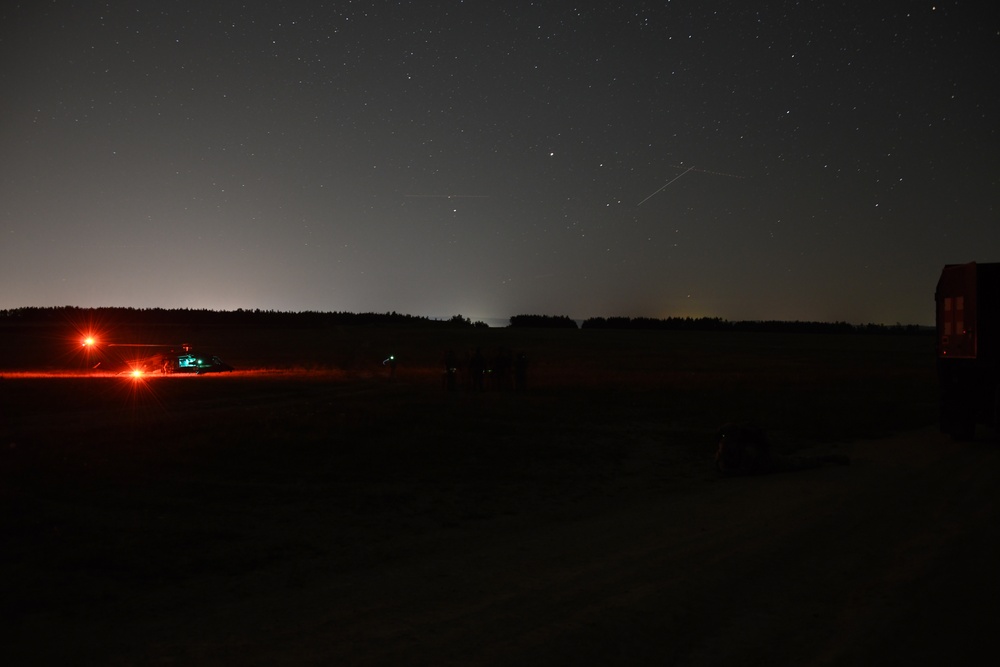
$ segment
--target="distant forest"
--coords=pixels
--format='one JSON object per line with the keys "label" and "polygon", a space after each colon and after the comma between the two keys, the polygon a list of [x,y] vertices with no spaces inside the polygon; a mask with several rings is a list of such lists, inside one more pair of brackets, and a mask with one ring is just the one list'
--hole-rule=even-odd
{"label": "distant forest", "polygon": [[747,331],[760,332],[870,334],[918,334],[927,333],[928,329],[915,324],[905,325],[897,323],[893,325],[873,324],[856,325],[844,322],[774,321],[729,321],[718,318],[678,318],[674,317],[662,319],[645,318],[612,317],[610,318],[592,318],[582,322],[582,328],[587,329],[687,330],[702,331]]}
{"label": "distant forest", "polygon": [[[0,311],[0,326],[63,324],[67,322],[114,322],[120,325],[143,326],[185,325],[190,326],[274,328],[324,328],[342,326],[387,326],[410,327],[488,328],[485,323],[457,315],[445,320],[396,313],[300,312],[248,309],[225,311],[198,309],[129,308],[119,307],[85,308],[65,306],[61,307],[27,307]],[[844,322],[762,321],[729,321],[719,318],[661,318],[599,317],[584,320],[579,327],[576,321],[566,316],[517,315],[510,318],[509,328],[548,328],[602,330],[658,330],[865,334],[920,334],[928,332],[926,328],[916,325],[851,324]]]}
{"label": "distant forest", "polygon": [[27,307],[0,311],[0,326],[20,324],[48,324],[72,322],[113,322],[118,325],[133,326],[170,326],[179,325],[209,327],[299,328],[324,328],[340,326],[460,327],[488,327],[485,323],[472,321],[458,314],[447,320],[438,320],[393,312],[378,313],[322,312],[309,311],[294,312],[253,309],[239,309],[231,311],[219,311],[204,309],[182,309],[109,307],[87,308],[64,306],[60,307]]}

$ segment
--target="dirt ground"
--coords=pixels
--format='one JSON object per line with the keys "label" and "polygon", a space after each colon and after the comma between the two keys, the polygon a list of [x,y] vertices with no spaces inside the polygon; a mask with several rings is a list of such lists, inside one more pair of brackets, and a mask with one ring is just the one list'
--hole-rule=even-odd
{"label": "dirt ground", "polygon": [[[233,420],[237,410],[248,430],[223,438],[215,428],[179,429],[169,389],[153,402],[129,404],[135,425],[126,428],[106,389],[42,410],[28,408],[46,380],[5,379],[6,406],[20,405],[3,454],[3,604],[6,664],[151,664],[550,665],[554,664],[761,665],[971,664],[992,647],[1000,569],[995,566],[1000,538],[997,437],[986,431],[974,442],[954,443],[930,427],[882,438],[819,445],[800,454],[834,451],[850,455],[853,464],[749,478],[719,478],[711,468],[711,434],[671,432],[634,404],[618,405],[595,426],[592,403],[566,406],[555,424],[549,398],[432,396],[411,427],[381,411],[413,396],[364,383],[248,392],[237,401],[199,394],[188,407],[194,424]],[[486,434],[447,436],[448,422],[467,419],[471,409],[489,427]],[[365,438],[365,448],[320,449],[314,431],[338,432],[346,444]],[[190,378],[171,385],[199,388],[222,378]],[[587,456],[574,448],[585,439]]]}

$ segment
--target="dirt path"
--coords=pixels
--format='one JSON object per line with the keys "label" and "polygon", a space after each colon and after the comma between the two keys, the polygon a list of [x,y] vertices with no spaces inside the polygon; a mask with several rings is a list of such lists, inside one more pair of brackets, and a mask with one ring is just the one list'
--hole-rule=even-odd
{"label": "dirt path", "polygon": [[[995,440],[956,444],[928,430],[844,446],[854,465],[746,479],[658,479],[634,493],[593,501],[595,509],[532,521],[522,516],[400,534],[373,533],[379,556],[370,563],[337,563],[338,546],[367,538],[363,528],[330,525],[328,533],[303,535],[323,522],[288,523],[286,540],[296,555],[233,577],[191,576],[175,585],[128,590],[97,599],[96,614],[34,613],[22,627],[20,648],[39,662],[67,659],[96,664],[490,664],[827,665],[846,664],[969,664],[992,645],[992,623],[1000,580],[995,560],[1000,542],[997,475],[1000,447]],[[303,544],[325,544],[322,553],[311,553]]]}

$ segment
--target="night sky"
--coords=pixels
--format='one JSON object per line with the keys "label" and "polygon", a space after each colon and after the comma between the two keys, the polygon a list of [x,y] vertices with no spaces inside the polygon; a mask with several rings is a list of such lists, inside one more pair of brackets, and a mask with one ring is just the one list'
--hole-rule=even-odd
{"label": "night sky", "polygon": [[61,305],[387,312],[437,317],[464,316],[497,324],[512,315],[625,316],[931,323],[936,279],[944,263],[1000,260],[1000,19],[993,3],[897,1],[425,2],[70,2],[38,0],[0,8],[0,308]]}

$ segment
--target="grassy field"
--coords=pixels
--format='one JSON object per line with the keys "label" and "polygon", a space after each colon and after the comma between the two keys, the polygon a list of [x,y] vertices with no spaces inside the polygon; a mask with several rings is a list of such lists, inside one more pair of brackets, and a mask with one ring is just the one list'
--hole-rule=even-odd
{"label": "grassy field", "polygon": [[[42,643],[53,628],[93,628],[82,619],[91,614],[129,615],[134,597],[162,609],[188,604],[177,589],[221,586],[224,580],[280,572],[285,585],[399,560],[401,539],[408,553],[433,548],[442,535],[521,521],[537,522],[586,515],[610,499],[713,480],[714,430],[729,421],[753,422],[765,428],[776,445],[786,452],[924,427],[937,421],[932,339],[921,336],[772,335],[741,333],[474,330],[438,332],[350,328],[326,331],[192,331],[192,341],[238,367],[234,374],[152,377],[137,381],[122,376],[55,373],[81,367],[69,341],[61,354],[42,354],[58,336],[8,337],[4,349],[21,344],[23,355],[2,357],[0,438],[0,525],[8,541],[0,559],[7,576],[0,592],[4,615],[20,627],[24,639]],[[461,360],[478,347],[490,358],[499,347],[526,354],[529,361],[525,391],[472,390],[464,375],[456,392],[444,391],[443,358],[450,348]],[[80,662],[100,662],[107,652],[82,635],[68,640]],[[23,360],[46,358],[46,377]],[[394,374],[381,362],[391,354],[399,360]]]}
{"label": "grassy field", "polygon": [[[538,493],[567,496],[598,493],[653,448],[655,468],[710,476],[715,430],[726,422],[752,423],[766,429],[773,444],[786,453],[822,444],[887,435],[936,423],[938,410],[930,340],[923,337],[490,330],[446,333],[347,329],[335,331],[200,332],[199,340],[242,370],[227,375],[149,377],[138,382],[123,376],[26,376],[23,369],[5,371],[0,384],[3,493],[8,500],[51,494],[70,497],[115,488],[144,496],[157,484],[174,485],[184,479],[220,480],[225,493],[278,479],[335,490],[350,505],[379,506],[419,495],[427,509],[451,517],[459,506],[493,503],[468,512],[494,514],[532,501]],[[461,369],[457,392],[444,391],[442,358],[448,348],[462,358],[479,346],[489,357],[499,347],[525,352],[529,361],[525,391],[475,391]],[[393,376],[381,361],[391,353],[400,360]]]}
{"label": "grassy field", "polygon": [[[459,393],[468,393],[467,359],[479,347],[489,362],[500,348],[527,355],[529,388],[519,407],[562,413],[611,422],[639,420],[670,430],[709,432],[726,421],[752,422],[796,440],[823,441],[878,435],[935,421],[936,398],[931,337],[800,334],[522,330],[502,329],[445,331],[344,328],[335,330],[130,332],[131,340],[174,338],[196,341],[198,348],[219,355],[243,372],[207,386],[163,384],[158,377],[140,386],[82,378],[33,383],[22,380],[6,384],[5,405],[16,405],[9,415],[44,414],[85,397],[95,409],[133,411],[129,417],[137,429],[142,414],[154,421],[207,394],[220,403],[238,403],[294,385],[298,396],[333,385],[375,383],[370,389],[404,421],[420,418],[423,411],[437,411],[446,351],[452,350],[460,362]],[[0,370],[12,381],[24,370],[83,370],[89,364],[74,342],[47,335],[25,337],[4,339]],[[398,360],[393,378],[383,361],[392,355]],[[461,411],[449,418],[462,420]]]}

